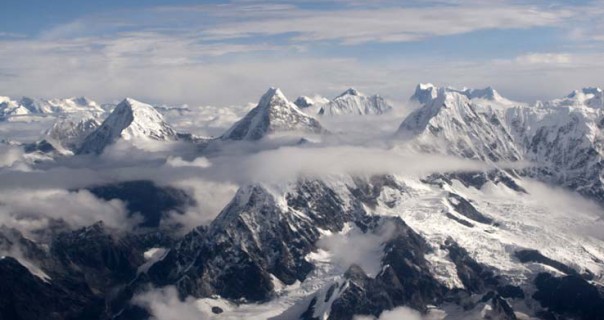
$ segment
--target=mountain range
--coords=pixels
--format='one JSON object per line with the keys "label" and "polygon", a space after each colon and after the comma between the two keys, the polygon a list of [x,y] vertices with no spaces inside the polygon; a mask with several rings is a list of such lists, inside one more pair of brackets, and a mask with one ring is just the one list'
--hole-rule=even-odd
{"label": "mountain range", "polygon": [[[44,103],[5,99],[0,110],[7,120],[20,114],[61,112],[62,116],[35,144],[23,144],[25,152],[50,154],[50,160],[31,165],[40,170],[65,166],[78,159],[94,159],[116,143],[179,143],[198,146],[195,156],[211,162],[201,168],[218,171],[222,161],[233,171],[251,166],[236,167],[228,158],[234,148],[253,157],[266,149],[252,147],[270,142],[268,153],[289,153],[293,155],[265,172],[278,172],[299,160],[313,166],[310,158],[293,159],[302,155],[338,155],[320,164],[327,168],[302,171],[287,179],[237,180],[238,190],[210,222],[187,226],[166,223],[199,205],[194,192],[145,180],[98,183],[69,190],[109,201],[122,201],[129,217],[140,222],[129,232],[117,231],[101,221],[74,229],[58,218],[48,228],[29,235],[15,227],[0,226],[0,284],[0,319],[145,319],[153,317],[157,307],[182,307],[203,319],[341,319],[374,318],[403,311],[421,319],[599,319],[604,312],[604,241],[590,230],[602,227],[601,209],[604,204],[602,128],[604,124],[604,95],[598,87],[577,90],[563,98],[529,105],[504,98],[494,89],[458,89],[419,83],[410,101],[419,107],[408,114],[390,136],[370,146],[335,145],[342,133],[321,123],[326,117],[353,116],[359,124],[371,117],[392,118],[394,107],[378,95],[366,96],[351,88],[332,100],[302,97],[290,102],[279,88],[270,88],[253,108],[217,138],[193,138],[167,123],[159,109],[127,97],[106,116],[97,116],[97,103],[77,102],[87,113],[65,117],[66,109],[48,109]],[[373,172],[332,170],[353,163],[371,163],[371,152],[391,155],[373,163]],[[563,206],[567,193],[580,195],[581,206]],[[433,169],[413,170],[409,155]],[[347,157],[349,149],[358,151],[362,146],[370,152]],[[294,137],[295,144],[278,139],[282,136]],[[182,175],[182,160],[172,173]]]}

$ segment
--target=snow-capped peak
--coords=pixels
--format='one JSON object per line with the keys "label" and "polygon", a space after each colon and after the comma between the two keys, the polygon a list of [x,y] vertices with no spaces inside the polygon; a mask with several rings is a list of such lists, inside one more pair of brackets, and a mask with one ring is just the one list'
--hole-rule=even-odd
{"label": "snow-capped peak", "polygon": [[287,99],[280,89],[278,88],[272,87],[268,89],[268,90],[261,98],[258,105],[267,108],[271,107],[273,105],[283,105],[289,103]]}
{"label": "snow-capped peak", "polygon": [[321,133],[325,131],[316,119],[303,113],[294,103],[288,101],[288,100],[279,88],[270,88],[261,98],[257,106],[253,109],[242,119],[233,125],[221,138],[233,140],[258,140],[262,138],[267,134],[279,131],[301,131],[313,133]]}
{"label": "snow-capped peak", "polygon": [[413,136],[421,149],[432,151],[442,152],[473,159],[496,161],[501,160],[520,160],[521,155],[503,122],[503,117],[487,106],[480,103],[487,99],[472,100],[472,92],[478,95],[494,93],[494,90],[475,91],[471,89],[457,90],[446,88],[424,87],[425,91],[418,86],[419,91],[418,97],[426,102],[422,107],[409,115],[399,127],[398,134],[406,137]]}
{"label": "snow-capped peak", "polygon": [[163,117],[156,109],[149,105],[131,98],[127,98],[120,102],[99,128],[90,134],[85,140],[80,148],[79,153],[101,153],[106,146],[112,143],[119,138],[126,140],[143,139],[148,139],[162,141],[177,140],[177,132],[165,122]]}

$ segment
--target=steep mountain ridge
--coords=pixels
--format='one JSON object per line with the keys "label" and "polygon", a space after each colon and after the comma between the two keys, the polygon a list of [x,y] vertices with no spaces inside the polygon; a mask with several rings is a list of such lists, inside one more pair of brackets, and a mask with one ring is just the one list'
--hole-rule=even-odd
{"label": "steep mountain ridge", "polygon": [[424,151],[440,152],[477,160],[497,162],[502,160],[515,161],[522,159],[522,155],[504,122],[504,118],[491,107],[479,105],[468,96],[473,90],[459,91],[444,88],[424,87],[418,86],[418,90],[413,99],[427,102],[424,106],[410,114],[401,124],[397,132],[398,136],[412,138]]}
{"label": "steep mountain ridge", "polygon": [[487,160],[493,162],[526,160],[530,163],[522,173],[544,181],[572,189],[599,202],[604,204],[604,186],[602,182],[604,164],[602,158],[604,151],[601,131],[604,115],[603,110],[597,106],[602,92],[599,88],[587,88],[575,91],[563,99],[558,99],[532,106],[512,103],[498,94],[491,88],[480,90],[469,89],[459,90],[448,88],[437,88],[431,85],[418,85],[412,100],[426,102],[422,107],[409,115],[402,123],[397,134],[412,140],[419,148],[425,151],[445,153],[472,159]]}

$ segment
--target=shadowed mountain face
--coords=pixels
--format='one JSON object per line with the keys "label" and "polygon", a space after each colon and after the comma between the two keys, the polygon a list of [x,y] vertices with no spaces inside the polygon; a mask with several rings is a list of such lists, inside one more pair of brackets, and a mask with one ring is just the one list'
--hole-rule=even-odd
{"label": "shadowed mountain face", "polygon": [[117,199],[125,202],[127,209],[131,215],[136,214],[141,214],[143,221],[140,226],[155,228],[159,227],[162,217],[165,217],[169,212],[183,213],[187,206],[195,205],[195,201],[184,191],[171,187],[162,187],[155,185],[152,181],[131,181],[113,184],[90,187],[88,190],[96,196],[102,199],[107,200]]}

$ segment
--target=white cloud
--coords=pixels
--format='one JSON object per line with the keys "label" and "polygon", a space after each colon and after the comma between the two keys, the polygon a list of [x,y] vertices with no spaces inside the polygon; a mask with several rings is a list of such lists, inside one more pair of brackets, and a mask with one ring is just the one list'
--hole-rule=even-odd
{"label": "white cloud", "polygon": [[234,172],[243,173],[243,178],[248,181],[264,181],[268,182],[291,181],[301,175],[310,176],[320,176],[356,174],[365,175],[395,173],[414,176],[422,176],[435,172],[484,169],[484,163],[437,155],[419,154],[405,147],[397,147],[389,149],[370,147],[348,146],[330,146],[302,148],[284,147],[255,154],[242,161]]}
{"label": "white cloud", "polygon": [[330,261],[337,265],[345,272],[351,265],[355,264],[361,267],[368,276],[374,277],[381,271],[381,261],[383,254],[383,244],[391,237],[394,230],[394,226],[390,224],[386,224],[374,232],[363,233],[358,227],[353,227],[345,233],[341,233],[325,236],[320,239],[317,244],[318,248],[325,250],[331,255]]}
{"label": "white cloud", "polygon": [[372,317],[368,316],[355,316],[353,320],[429,320],[421,316],[419,312],[413,309],[403,306],[392,309],[385,311],[381,314],[379,318]]}
{"label": "white cloud", "polygon": [[522,64],[567,64],[572,62],[572,55],[565,53],[530,53],[528,54],[522,55],[515,58],[515,62]]}
{"label": "white cloud", "polygon": [[195,306],[195,299],[189,297],[184,301],[180,301],[176,288],[169,286],[164,288],[152,290],[144,293],[133,298],[133,302],[148,309],[152,315],[151,319],[158,320],[191,320],[208,319],[211,317]]}
{"label": "white cloud", "polygon": [[243,104],[245,105],[223,107],[209,106],[189,107],[185,110],[180,110],[174,109],[162,112],[167,122],[172,125],[180,131],[207,137],[215,137],[221,135],[231,126],[253,108],[256,104]]}
{"label": "white cloud", "polygon": [[228,23],[207,29],[204,33],[215,39],[243,37],[258,35],[273,35],[291,33],[295,34],[293,41],[320,41],[331,40],[340,41],[346,44],[357,44],[367,42],[403,42],[420,40],[429,37],[459,34],[485,29],[509,29],[553,25],[570,16],[571,12],[564,10],[547,10],[543,8],[515,5],[474,5],[411,7],[392,7],[376,9],[360,9],[329,11],[294,10],[289,12],[284,12],[277,18],[266,18]]}
{"label": "white cloud", "polygon": [[17,188],[12,190],[5,190],[0,193],[0,224],[17,229],[29,236],[34,231],[46,229],[52,220],[63,220],[71,228],[77,228],[90,225],[98,221],[102,221],[108,226],[117,230],[126,231],[131,229],[138,222],[136,218],[129,220],[124,204],[117,200],[105,201],[94,197],[91,193],[86,191],[70,192],[58,189],[30,190]]}
{"label": "white cloud", "polygon": [[380,316],[379,320],[423,320],[419,312],[413,309],[406,307],[399,307],[392,310],[384,311]]}
{"label": "white cloud", "polygon": [[196,200],[196,205],[190,207],[183,213],[172,213],[166,219],[162,220],[162,225],[172,225],[174,224],[182,226],[180,232],[185,233],[200,225],[206,225],[210,223],[232,199],[238,188],[237,184],[230,183],[209,181],[199,178],[192,178],[179,181],[172,183],[172,186],[179,188],[189,193]]}
{"label": "white cloud", "polygon": [[23,159],[23,151],[20,147],[0,144],[0,167],[10,167],[14,165]]}

